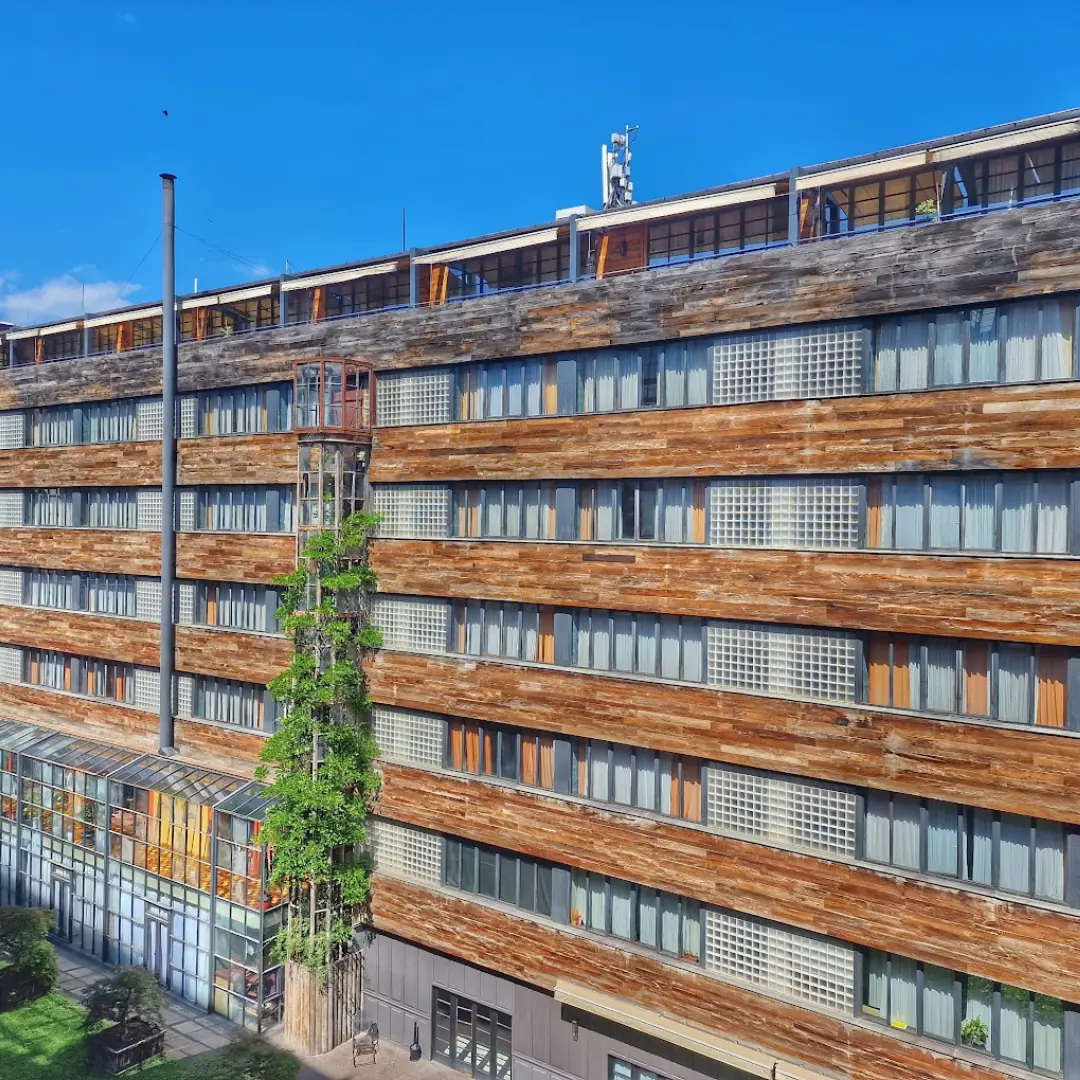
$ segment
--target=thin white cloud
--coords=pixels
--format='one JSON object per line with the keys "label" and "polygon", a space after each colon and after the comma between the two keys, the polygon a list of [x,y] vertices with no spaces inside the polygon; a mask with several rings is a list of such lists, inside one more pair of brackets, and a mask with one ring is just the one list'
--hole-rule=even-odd
{"label": "thin white cloud", "polygon": [[20,323],[36,323],[78,315],[85,311],[102,311],[124,306],[141,286],[135,284],[112,281],[81,282],[71,274],[64,274],[47,280],[38,286],[18,291],[3,291],[0,279],[0,311],[8,320]]}
{"label": "thin white cloud", "polygon": [[117,20],[128,25],[132,25],[136,23],[136,19],[135,16],[127,12],[117,12],[116,15]]}

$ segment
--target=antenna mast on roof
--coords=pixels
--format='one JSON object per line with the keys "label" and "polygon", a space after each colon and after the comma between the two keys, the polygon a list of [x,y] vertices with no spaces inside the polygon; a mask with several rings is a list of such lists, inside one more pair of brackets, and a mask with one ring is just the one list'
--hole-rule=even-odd
{"label": "antenna mast on roof", "polygon": [[630,174],[632,154],[630,147],[633,138],[640,126],[626,126],[623,133],[612,133],[610,152],[607,145],[602,146],[602,196],[604,209],[633,205],[633,185]]}

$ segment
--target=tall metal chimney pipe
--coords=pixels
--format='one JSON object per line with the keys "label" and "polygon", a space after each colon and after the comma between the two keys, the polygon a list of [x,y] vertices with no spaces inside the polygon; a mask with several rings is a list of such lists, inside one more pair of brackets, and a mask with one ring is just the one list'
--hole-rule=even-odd
{"label": "tall metal chimney pipe", "polygon": [[161,488],[162,507],[161,562],[159,751],[174,753],[174,712],[175,624],[173,612],[176,558],[175,506],[177,441],[175,404],[177,376],[175,270],[175,175],[162,173],[162,410],[163,416]]}

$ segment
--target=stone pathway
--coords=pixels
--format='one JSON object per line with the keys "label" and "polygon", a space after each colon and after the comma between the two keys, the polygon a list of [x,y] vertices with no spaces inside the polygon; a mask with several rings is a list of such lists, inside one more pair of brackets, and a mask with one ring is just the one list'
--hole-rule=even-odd
{"label": "stone pathway", "polygon": [[[219,1015],[211,1014],[167,993],[164,1018],[166,1031],[165,1038],[165,1055],[173,1060],[191,1057],[212,1049],[219,1049],[237,1037],[241,1029]],[[57,990],[80,1002],[82,991],[114,970],[96,958],[61,945],[57,945],[57,956],[60,975]]]}

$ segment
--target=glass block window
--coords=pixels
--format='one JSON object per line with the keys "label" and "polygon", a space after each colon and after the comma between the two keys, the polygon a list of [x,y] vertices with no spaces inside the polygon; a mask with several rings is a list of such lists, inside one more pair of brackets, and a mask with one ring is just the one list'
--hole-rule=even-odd
{"label": "glass block window", "polygon": [[22,648],[15,646],[0,645],[0,682],[9,683],[17,683],[22,681]]}
{"label": "glass block window", "polygon": [[440,717],[384,705],[375,705],[372,710],[373,730],[382,759],[407,764],[418,764],[440,767],[443,762],[443,742],[444,722]]}
{"label": "glass block window", "polygon": [[143,531],[160,531],[162,524],[162,497],[160,489],[138,489],[136,493],[137,514],[138,528]]}
{"label": "glass block window", "polygon": [[730,404],[758,401],[855,395],[863,392],[864,343],[867,331],[859,325],[840,324],[832,326],[799,328],[717,338],[713,357],[713,403]]}
{"label": "glass block window", "polygon": [[158,713],[160,706],[160,672],[156,669],[136,667],[134,671],[134,707],[150,712]]}
{"label": "glass block window", "polygon": [[384,647],[423,653],[443,653],[447,650],[450,607],[446,601],[438,599],[381,595],[376,597],[373,604],[372,623],[382,631]]}
{"label": "glass block window", "polygon": [[786,846],[822,850],[849,856],[855,856],[856,814],[856,798],[853,792],[792,777],[783,777],[720,765],[710,765],[707,778],[706,823],[722,830],[767,839]]}
{"label": "glass block window", "polygon": [[804,549],[853,548],[860,546],[860,482],[850,478],[821,477],[817,478],[737,478],[717,480],[710,485],[709,541],[711,545],[726,547],[778,547]]}
{"label": "glass block window", "polygon": [[140,441],[160,440],[163,436],[163,407],[161,398],[146,398],[135,401],[135,438]]}
{"label": "glass block window", "polygon": [[23,603],[23,585],[24,571],[19,569],[0,569],[0,603],[17,605]]}
{"label": "glass block window", "polygon": [[753,918],[719,910],[707,909],[705,913],[705,967],[734,980],[760,986],[767,992],[806,1002],[821,1010],[850,1015],[854,1008],[854,948],[836,941],[798,931],[785,929]]}
{"label": "glass block window", "polygon": [[782,695],[845,701],[855,700],[859,642],[857,635],[842,631],[733,622],[710,624],[707,629],[707,680],[710,684],[737,689],[746,689]]}
{"label": "glass block window", "polygon": [[436,834],[381,818],[370,817],[365,826],[373,854],[375,872],[437,886],[442,882],[442,838]]}
{"label": "glass block window", "polygon": [[445,423],[451,421],[452,386],[452,373],[449,368],[379,373],[377,377],[376,408],[378,426],[396,426]]}
{"label": "glass block window", "polygon": [[417,484],[395,485],[380,484],[372,487],[374,512],[382,515],[379,531],[380,536],[391,538],[444,538],[450,536],[451,487],[441,484]]}
{"label": "glass block window", "polygon": [[5,527],[20,526],[24,524],[24,493],[20,491],[0,491],[0,525]]}
{"label": "glass block window", "polygon": [[0,450],[23,448],[26,444],[26,421],[24,413],[20,411],[0,413]]}
{"label": "glass block window", "polygon": [[160,579],[138,578],[135,581],[135,617],[147,620],[156,620],[160,619],[161,586]]}

